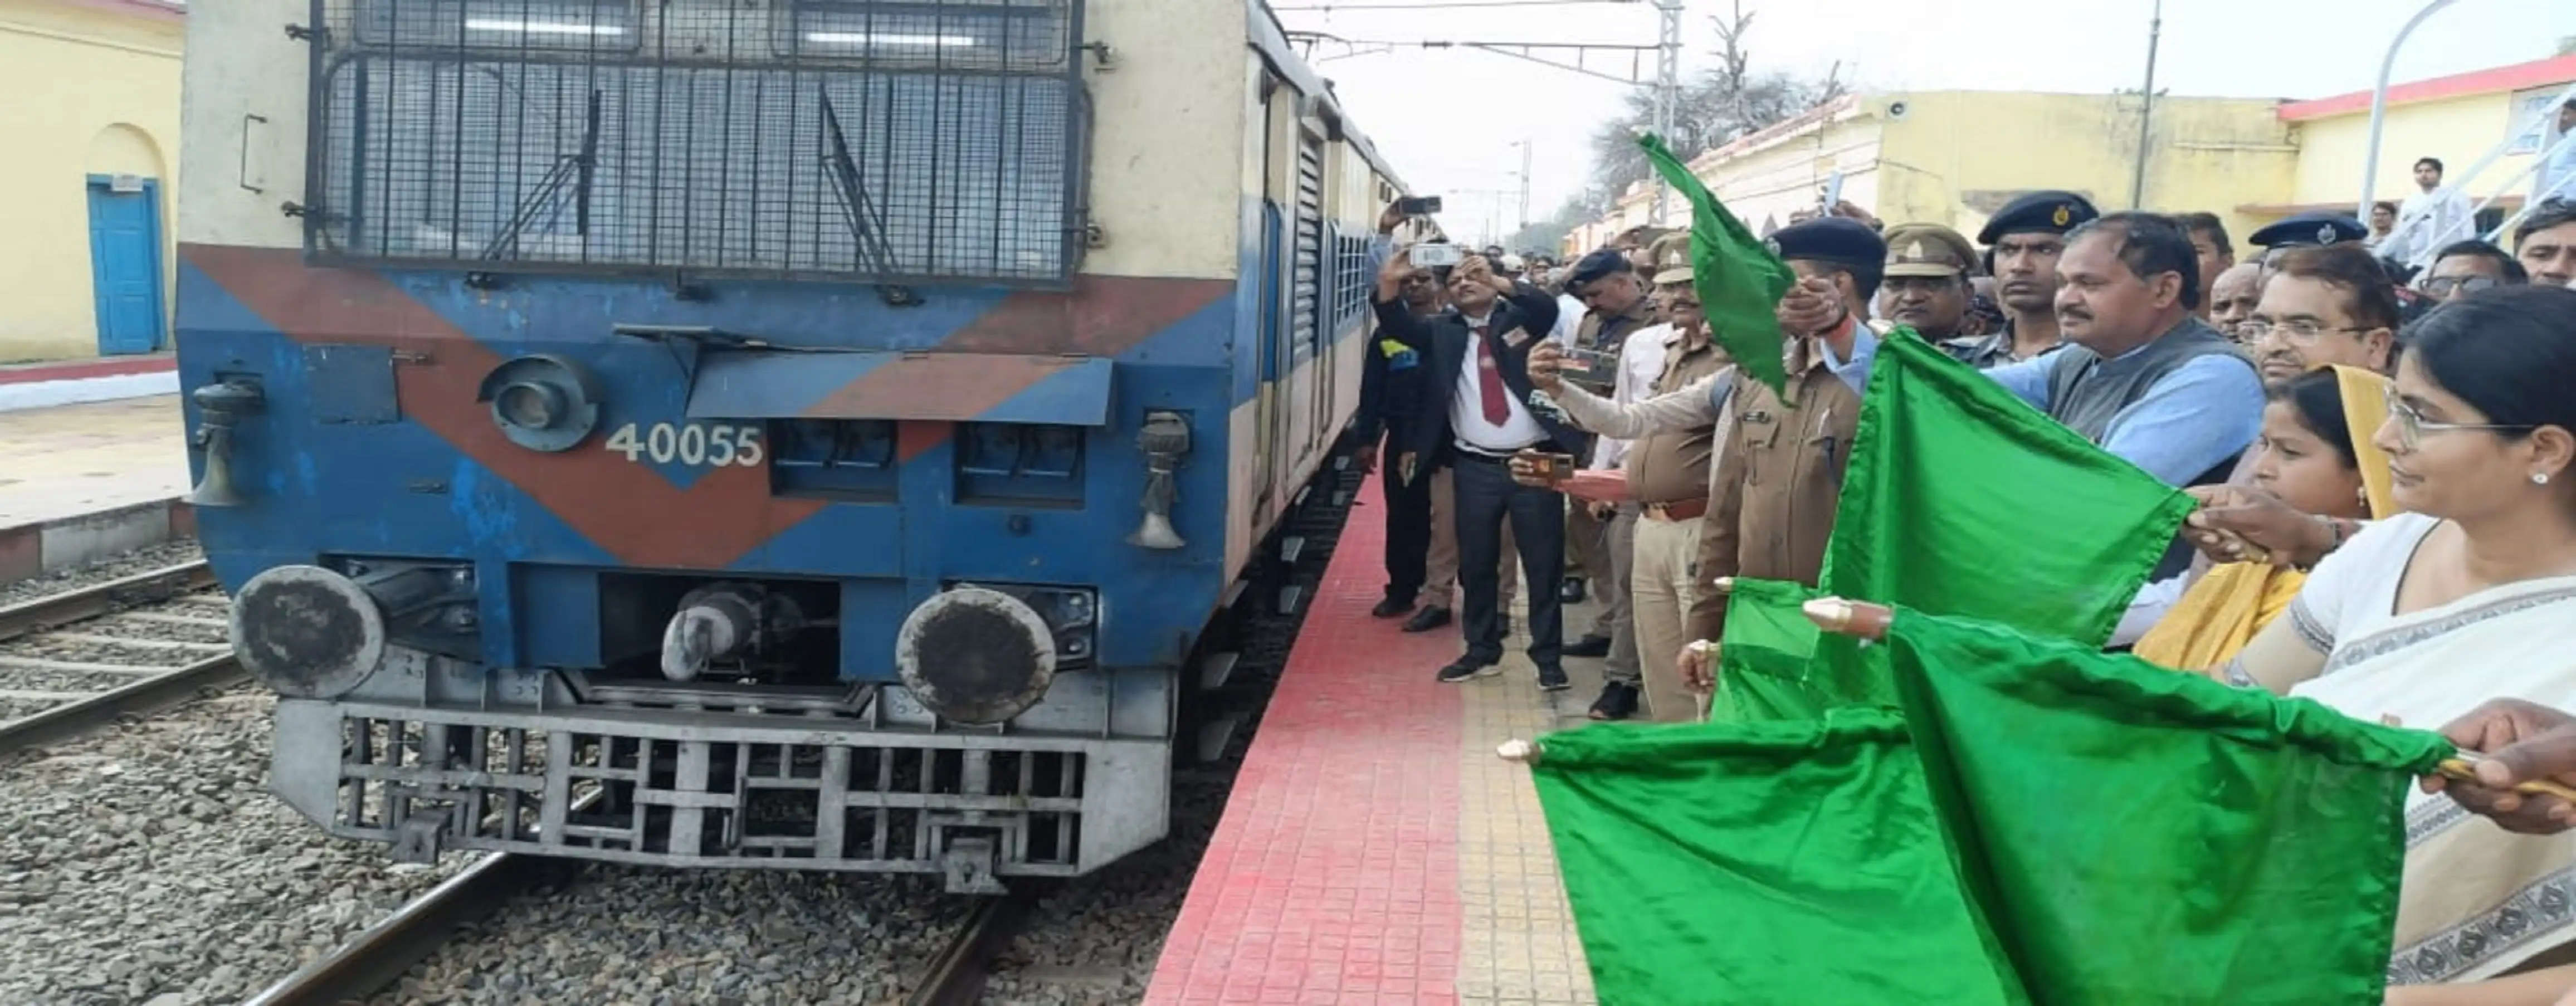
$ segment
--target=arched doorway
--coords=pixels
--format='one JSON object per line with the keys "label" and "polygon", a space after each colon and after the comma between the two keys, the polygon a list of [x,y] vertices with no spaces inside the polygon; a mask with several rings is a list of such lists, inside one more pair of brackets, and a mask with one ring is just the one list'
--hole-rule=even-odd
{"label": "arched doorway", "polygon": [[98,350],[103,355],[152,353],[165,343],[167,321],[161,204],[162,156],[158,146],[146,132],[129,124],[120,123],[103,128],[90,145],[85,179]]}

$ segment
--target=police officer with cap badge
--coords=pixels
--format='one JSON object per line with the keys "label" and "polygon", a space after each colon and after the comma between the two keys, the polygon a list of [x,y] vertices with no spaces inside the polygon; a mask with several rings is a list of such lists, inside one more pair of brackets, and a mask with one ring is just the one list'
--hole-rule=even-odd
{"label": "police officer with cap badge", "polygon": [[2248,239],[2250,243],[2267,249],[2266,260],[2274,253],[2287,248],[2321,246],[2361,241],[2368,237],[2368,229],[2356,218],[2334,213],[2314,212],[2288,217],[2253,232]]}
{"label": "police officer with cap badge", "polygon": [[1909,223],[1892,228],[1884,234],[1888,250],[1877,314],[1890,322],[1910,326],[1924,339],[1938,343],[1964,336],[1974,299],[1973,279],[1979,257],[1967,239],[1948,227],[1927,223]]}
{"label": "police officer with cap badge", "polygon": [[1993,215],[1978,234],[1978,242],[1987,246],[1987,270],[1994,279],[1995,298],[2006,314],[2005,330],[1992,336],[1956,338],[1942,342],[1940,347],[1956,358],[1983,369],[2032,358],[2054,348],[2062,341],[2055,309],[2057,260],[2064,253],[2066,233],[2100,215],[2088,199],[2071,191],[2045,190],[2019,196]]}

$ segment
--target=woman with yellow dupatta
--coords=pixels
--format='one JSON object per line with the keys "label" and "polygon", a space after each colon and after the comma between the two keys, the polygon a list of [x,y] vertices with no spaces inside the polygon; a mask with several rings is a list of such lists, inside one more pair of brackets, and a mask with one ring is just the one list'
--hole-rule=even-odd
{"label": "woman with yellow dupatta", "polygon": [[[2363,368],[2337,366],[2310,372],[2270,391],[2252,475],[2258,485],[2299,511],[2320,516],[2360,519],[2383,517],[2394,511],[2387,458],[2371,441],[2386,416],[2387,378]],[[2134,647],[2134,655],[2161,665],[2215,676],[2258,632],[2286,610],[2305,581],[2306,573],[2258,561],[2222,564],[2211,568]]]}

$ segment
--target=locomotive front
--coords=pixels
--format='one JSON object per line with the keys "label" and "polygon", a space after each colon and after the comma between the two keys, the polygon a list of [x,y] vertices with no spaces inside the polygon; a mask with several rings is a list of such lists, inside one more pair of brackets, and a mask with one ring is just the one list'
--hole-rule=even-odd
{"label": "locomotive front", "polygon": [[[1226,580],[1226,466],[1202,461],[1232,404],[1232,279],[1081,276],[1089,112],[1080,0],[315,0],[245,0],[191,11],[190,92],[252,102],[304,83],[303,199],[287,202],[299,247],[226,240],[207,224],[182,248],[179,341],[203,543],[234,599],[233,636],[242,664],[277,694],[274,790],[333,834],[390,843],[403,859],[474,847],[643,863],[946,873],[952,891],[994,891],[1001,876],[1081,874],[1160,838],[1164,830],[1178,676]],[[288,117],[244,111],[242,188],[258,192],[250,120]]]}

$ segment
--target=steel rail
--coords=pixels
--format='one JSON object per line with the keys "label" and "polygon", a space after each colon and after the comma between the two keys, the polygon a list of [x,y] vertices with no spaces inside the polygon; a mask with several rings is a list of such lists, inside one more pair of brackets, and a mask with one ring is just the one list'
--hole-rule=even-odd
{"label": "steel rail", "polygon": [[213,586],[216,582],[205,560],[195,560],[30,600],[0,608],[0,641],[8,641],[107,614],[140,603],[147,603]]}
{"label": "steel rail", "polygon": [[1015,894],[983,899],[965,927],[933,961],[923,983],[906,998],[906,1006],[969,1006],[980,1001],[992,959],[1008,941],[1030,904],[1027,895]]}
{"label": "steel rail", "polygon": [[0,724],[0,755],[80,735],[126,715],[150,713],[191,700],[201,689],[225,687],[247,676],[232,654],[227,653],[20,718]]}
{"label": "steel rail", "polygon": [[245,1001],[243,1006],[329,1006],[348,1001],[361,1001],[400,979],[412,966],[431,954],[465,923],[492,912],[540,879],[549,858],[515,853],[492,853],[412,900],[328,954],[308,964]]}

